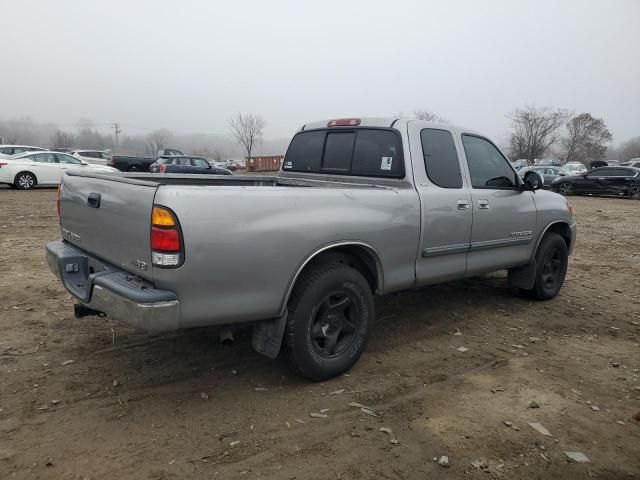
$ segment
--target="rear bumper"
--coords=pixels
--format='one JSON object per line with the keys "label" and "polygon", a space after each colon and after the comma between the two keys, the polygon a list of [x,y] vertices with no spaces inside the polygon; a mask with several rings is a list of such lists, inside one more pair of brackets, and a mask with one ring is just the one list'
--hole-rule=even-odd
{"label": "rear bumper", "polygon": [[47,262],[51,270],[62,282],[65,287],[81,304],[108,315],[122,323],[138,329],[152,331],[166,331],[180,329],[180,303],[174,292],[156,289],[149,283],[113,266],[106,264],[99,259],[64,241],[55,241],[47,244],[46,251]]}

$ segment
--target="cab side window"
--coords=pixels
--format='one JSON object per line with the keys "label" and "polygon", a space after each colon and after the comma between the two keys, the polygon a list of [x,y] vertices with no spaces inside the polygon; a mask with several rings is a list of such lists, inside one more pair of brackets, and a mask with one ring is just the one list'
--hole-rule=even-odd
{"label": "cab side window", "polygon": [[458,156],[453,138],[449,131],[437,129],[423,129],[420,134],[426,171],[429,178],[433,183],[443,188],[462,188],[462,178]]}
{"label": "cab side window", "polygon": [[476,189],[498,189],[502,188],[511,189],[515,188],[517,185],[516,175],[506,159],[492,143],[485,139],[480,137],[464,134],[462,138],[469,169],[471,179],[472,187]]}

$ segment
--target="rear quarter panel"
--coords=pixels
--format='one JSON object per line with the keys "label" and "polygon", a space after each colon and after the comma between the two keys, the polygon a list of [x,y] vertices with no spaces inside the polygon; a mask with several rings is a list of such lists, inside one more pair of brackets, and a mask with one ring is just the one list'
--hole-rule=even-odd
{"label": "rear quarter panel", "polygon": [[182,326],[187,327],[263,319],[279,315],[284,308],[288,286],[306,260],[321,248],[339,242],[365,242],[378,253],[384,273],[384,291],[398,290],[412,286],[415,276],[415,260],[419,237],[420,210],[416,191],[408,183],[403,187],[334,188],[317,187],[227,187],[161,186],[154,201],[175,211],[181,225],[185,246],[185,264],[176,270],[154,268],[154,281],[157,287],[175,291],[180,299]]}

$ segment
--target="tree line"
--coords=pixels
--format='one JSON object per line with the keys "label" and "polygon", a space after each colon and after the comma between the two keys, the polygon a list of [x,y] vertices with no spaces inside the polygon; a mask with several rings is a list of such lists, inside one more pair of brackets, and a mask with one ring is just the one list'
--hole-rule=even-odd
{"label": "tree line", "polygon": [[[588,165],[593,161],[606,158],[624,160],[640,157],[640,136],[631,139],[616,148],[609,146],[612,136],[604,120],[593,116],[589,113],[576,114],[563,109],[526,105],[516,109],[508,115],[510,122],[510,128],[506,150],[512,160],[523,159],[530,161],[541,158],[550,157],[566,162],[579,161]],[[448,124],[446,119],[426,109],[419,109],[414,112],[414,118]]]}
{"label": "tree line", "polygon": [[[157,129],[143,135],[120,135],[117,144],[114,135],[101,133],[88,119],[79,120],[74,131],[60,129],[54,124],[38,124],[28,119],[0,121],[0,137],[5,143],[44,146],[53,148],[110,149],[115,153],[154,156],[159,149],[167,147],[181,148],[192,154],[200,155],[217,160],[239,156],[251,156],[258,145],[265,143],[263,149],[272,153],[284,153],[288,139],[265,142],[262,136],[267,123],[261,115],[239,113],[228,120],[229,135],[198,135],[176,134],[167,129]],[[612,136],[604,120],[585,112],[576,114],[563,109],[526,105],[516,109],[508,115],[510,125],[505,150],[512,160],[521,159],[532,161],[537,158],[553,157],[564,162],[579,161],[588,165],[592,161],[606,158],[624,160],[640,157],[640,136],[635,137],[616,147],[609,146]],[[439,123],[450,123],[447,118],[426,109],[418,109],[413,112],[413,117]],[[405,116],[401,113],[395,116]]]}

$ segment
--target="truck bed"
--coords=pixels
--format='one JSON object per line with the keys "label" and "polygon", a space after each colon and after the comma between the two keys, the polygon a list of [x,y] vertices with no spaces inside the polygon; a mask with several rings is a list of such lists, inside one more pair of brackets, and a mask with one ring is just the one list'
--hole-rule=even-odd
{"label": "truck bed", "polygon": [[[379,290],[388,292],[410,287],[415,279],[415,260],[420,230],[420,209],[417,193],[408,179],[390,179],[386,182],[362,178],[334,179],[316,174],[309,178],[302,174],[270,176],[216,176],[176,174],[127,174],[99,175],[75,172],[66,175],[62,185],[60,208],[63,239],[102,261],[151,282],[155,288],[173,291],[181,301],[181,327],[187,327],[256,320],[278,316],[284,309],[288,290],[307,259],[323,249],[338,245],[360,245],[378,259]],[[184,243],[184,264],[178,268],[158,268],[151,265],[150,224],[153,204],[169,208],[179,221]],[[101,205],[97,208],[89,206],[89,198],[100,194]]]}

